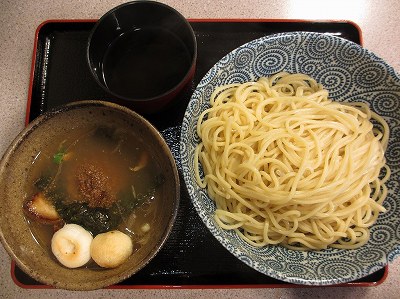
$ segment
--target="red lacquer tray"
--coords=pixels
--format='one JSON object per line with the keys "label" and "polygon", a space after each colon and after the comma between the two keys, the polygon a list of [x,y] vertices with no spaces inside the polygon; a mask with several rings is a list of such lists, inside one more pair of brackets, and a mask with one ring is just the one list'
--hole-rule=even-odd
{"label": "red lacquer tray", "polygon": [[[275,288],[304,287],[279,281],[254,270],[238,260],[225,249],[211,234],[204,225],[192,205],[181,175],[181,203],[176,222],[169,238],[159,253],[146,267],[130,278],[109,288]],[[27,124],[46,110],[75,100],[103,99],[112,100],[96,83],[92,77],[86,62],[86,44],[89,33],[97,20],[52,20],[42,23],[37,29],[35,37],[30,86],[26,117]],[[361,31],[357,25],[351,22],[343,21],[262,20],[231,20],[190,19],[190,22],[195,32],[198,43],[198,56],[196,72],[191,88],[177,99],[176,103],[166,111],[155,115],[146,116],[161,132],[169,145],[174,156],[181,174],[179,148],[180,127],[187,104],[196,85],[209,69],[226,54],[241,45],[254,39],[279,32],[300,31],[308,31],[334,34],[362,45]],[[12,278],[17,285],[24,288],[50,288],[36,281],[26,274],[12,262],[11,269]],[[339,286],[375,286],[383,282],[387,275],[387,267],[354,282],[342,284]]]}

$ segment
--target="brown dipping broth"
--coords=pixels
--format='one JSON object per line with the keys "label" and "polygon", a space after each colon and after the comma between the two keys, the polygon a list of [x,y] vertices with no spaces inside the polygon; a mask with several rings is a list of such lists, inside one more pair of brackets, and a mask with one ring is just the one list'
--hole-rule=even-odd
{"label": "brown dipping broth", "polygon": [[[26,185],[27,200],[40,191],[37,182],[44,177],[51,178],[51,182],[44,191],[47,198],[54,202],[58,200],[55,195],[61,189],[64,194],[62,203],[91,203],[98,206],[104,204],[101,208],[107,208],[121,200],[121,196],[127,196],[133,201],[140,195],[142,199],[129,215],[121,215],[121,222],[116,228],[132,238],[135,253],[149,240],[156,220],[160,192],[155,181],[159,167],[156,162],[151,156],[151,152],[141,137],[125,129],[118,128],[111,125],[102,127],[94,126],[79,126],[74,128],[65,136],[59,136],[50,146],[40,149],[30,169]],[[53,225],[42,224],[28,217],[27,221],[33,237],[52,257],[51,240],[54,231]],[[63,152],[63,158],[60,164],[55,162],[54,154]],[[89,172],[93,175],[90,184],[84,184]],[[142,226],[147,223],[151,226],[149,231],[143,233]],[[142,168],[134,166],[140,166],[147,155],[146,165]],[[94,262],[90,262],[86,267],[98,267]],[[95,191],[103,186],[99,193],[104,197],[97,196]],[[95,186],[92,191],[87,185]]]}

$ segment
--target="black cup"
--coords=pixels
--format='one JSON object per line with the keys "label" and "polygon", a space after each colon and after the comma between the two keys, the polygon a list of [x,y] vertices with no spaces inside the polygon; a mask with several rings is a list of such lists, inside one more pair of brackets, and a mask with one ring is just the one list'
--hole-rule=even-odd
{"label": "black cup", "polygon": [[151,1],[133,1],[118,6],[108,12],[97,21],[89,37],[87,48],[87,58],[90,69],[97,83],[118,103],[126,105],[141,113],[155,113],[166,107],[181,92],[188,86],[194,76],[197,53],[197,47],[195,35],[188,21],[176,10],[162,3]]}

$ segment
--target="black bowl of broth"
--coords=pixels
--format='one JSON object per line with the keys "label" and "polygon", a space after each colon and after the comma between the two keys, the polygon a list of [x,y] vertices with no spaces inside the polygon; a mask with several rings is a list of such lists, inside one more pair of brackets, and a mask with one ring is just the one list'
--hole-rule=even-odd
{"label": "black bowl of broth", "polygon": [[[20,268],[35,279],[47,285],[70,290],[89,290],[102,288],[126,279],[144,267],[158,252],[168,237],[176,217],[179,204],[179,178],[174,159],[162,136],[148,121],[128,108],[112,103],[100,101],[82,101],[72,103],[47,112],[37,118],[17,136],[0,161],[0,210],[0,239],[4,247]],[[116,230],[122,232],[131,239],[133,246],[132,254],[119,266],[108,268],[100,267],[93,259],[79,267],[71,269],[61,264],[54,255],[50,243],[55,231],[68,224],[80,225],[94,236]],[[59,219],[54,220],[48,214],[40,212],[41,205],[34,205],[40,211],[32,216],[27,208],[27,203],[36,202],[39,194],[58,211]]]}
{"label": "black bowl of broth", "polygon": [[97,83],[117,102],[130,107],[138,112],[147,114],[158,112],[167,106],[182,92],[189,86],[194,74],[197,55],[197,47],[195,35],[188,21],[176,10],[162,3],[151,1],[133,1],[115,7],[100,18],[92,30],[88,40],[87,51],[87,58],[89,67]]}

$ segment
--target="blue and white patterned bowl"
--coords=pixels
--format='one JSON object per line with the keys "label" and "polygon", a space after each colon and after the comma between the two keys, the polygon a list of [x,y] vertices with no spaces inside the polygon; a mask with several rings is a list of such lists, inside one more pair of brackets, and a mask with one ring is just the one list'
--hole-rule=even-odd
{"label": "blue and white patterned bowl", "polygon": [[[327,285],[348,282],[364,277],[378,270],[400,255],[400,95],[400,77],[394,69],[374,54],[354,43],[331,35],[302,32],[294,32],[267,36],[250,42],[236,49],[221,59],[204,77],[193,94],[186,111],[182,126],[180,146],[181,160],[185,182],[194,206],[206,226],[220,243],[241,261],[260,272],[277,279],[292,283],[311,285]],[[290,250],[280,246],[267,246],[263,248],[255,248],[242,241],[235,232],[222,230],[216,223],[213,217],[215,209],[214,202],[210,199],[205,190],[200,188],[195,181],[193,161],[195,148],[199,141],[196,131],[196,123],[200,114],[209,106],[208,102],[211,94],[217,86],[237,82],[241,83],[274,74],[281,71],[309,74],[329,90],[331,98],[338,101],[363,101],[369,103],[372,109],[385,118],[391,129],[390,137],[386,157],[392,173],[388,186],[389,194],[384,203],[387,212],[380,215],[377,222],[371,229],[371,240],[359,249],[351,250],[332,249],[304,252]]]}

